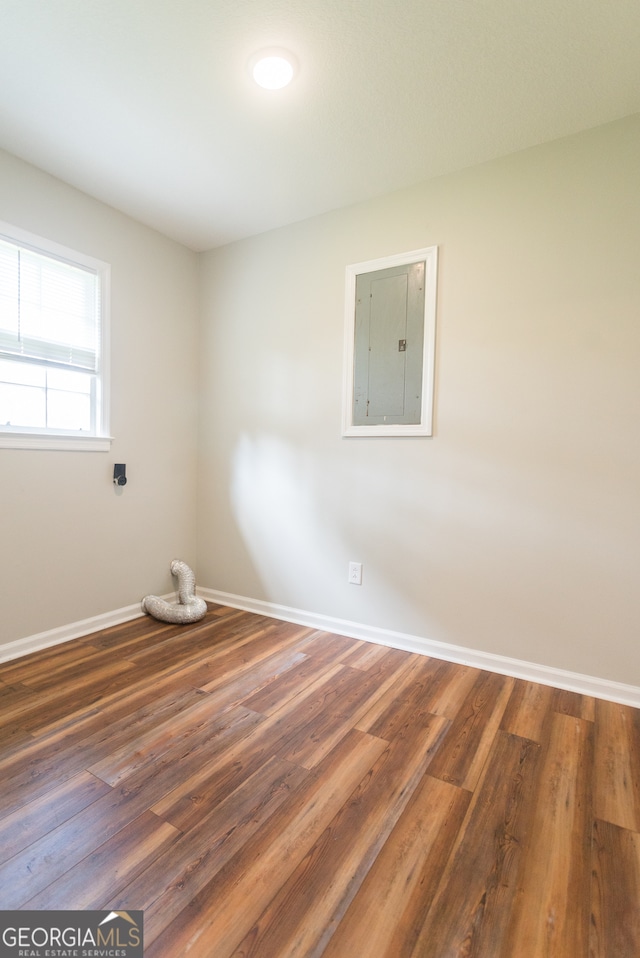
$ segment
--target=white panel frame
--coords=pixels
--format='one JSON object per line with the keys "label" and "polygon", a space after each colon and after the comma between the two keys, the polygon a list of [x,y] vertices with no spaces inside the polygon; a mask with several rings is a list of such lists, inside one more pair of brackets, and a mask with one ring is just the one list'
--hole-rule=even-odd
{"label": "white panel frame", "polygon": [[[433,435],[433,414],[435,371],[435,347],[437,292],[437,270],[438,246],[434,246],[398,254],[346,266],[345,324],[343,392],[342,415],[342,436],[347,437],[385,437],[416,436],[429,437]],[[396,266],[409,265],[420,262],[425,262],[424,345],[422,387],[422,401],[420,422],[416,424],[395,424],[355,425],[353,421],[354,363],[356,286],[357,277],[362,274]]]}

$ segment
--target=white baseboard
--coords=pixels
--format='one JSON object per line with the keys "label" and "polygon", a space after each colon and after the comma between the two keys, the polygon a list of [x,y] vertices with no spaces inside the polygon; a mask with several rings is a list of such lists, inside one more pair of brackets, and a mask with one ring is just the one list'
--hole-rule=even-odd
{"label": "white baseboard", "polygon": [[[94,632],[114,626],[144,615],[140,602],[111,612],[104,613],[63,626],[16,640],[0,646],[0,663],[18,658],[31,653],[42,650],[73,639],[86,636]],[[171,593],[162,597],[170,601],[175,601],[178,593]]]}
{"label": "white baseboard", "polygon": [[208,601],[330,632],[344,635],[391,647],[518,678],[640,708],[640,687],[630,685],[473,649],[447,644],[417,636],[374,627],[264,601],[199,587],[196,592]]}
{"label": "white baseboard", "polygon": [[[198,588],[196,593],[208,601],[329,632],[340,634],[391,647],[506,675],[640,708],[640,687],[630,685],[473,649],[434,641],[423,637],[379,628],[265,601],[205,588]],[[0,663],[114,626],[135,619],[143,614],[140,603],[132,605],[23,638],[0,646]],[[177,601],[176,592],[161,597],[169,601]]]}

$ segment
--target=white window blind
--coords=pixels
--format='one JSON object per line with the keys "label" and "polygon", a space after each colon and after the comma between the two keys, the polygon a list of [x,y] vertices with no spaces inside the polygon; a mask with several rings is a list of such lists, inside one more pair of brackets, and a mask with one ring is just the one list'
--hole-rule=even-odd
{"label": "white window blind", "polygon": [[0,233],[0,445],[10,445],[7,435],[19,433],[23,436],[107,437],[105,328],[108,269],[107,265],[35,237],[7,235],[4,229]]}
{"label": "white window blind", "polygon": [[24,247],[17,246],[0,239],[0,352],[6,356],[33,359],[80,370],[98,371],[100,328],[100,286],[96,272],[52,258]]}

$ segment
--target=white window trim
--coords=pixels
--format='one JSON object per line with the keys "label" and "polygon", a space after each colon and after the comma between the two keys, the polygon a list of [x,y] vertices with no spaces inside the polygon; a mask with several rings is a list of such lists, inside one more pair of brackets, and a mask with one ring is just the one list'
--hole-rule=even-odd
{"label": "white window trim", "polygon": [[100,374],[101,392],[96,425],[97,435],[91,436],[50,431],[44,432],[36,430],[0,430],[0,448],[42,450],[99,452],[110,451],[112,438],[109,434],[110,384],[110,264],[0,220],[0,235],[6,240],[24,244],[33,248],[38,252],[47,253],[93,270],[99,275],[101,286],[101,335]]}
{"label": "white window trim", "polygon": [[5,433],[0,436],[0,448],[11,449],[98,452],[109,452],[111,447],[112,437],[94,437],[50,435],[31,435],[24,433]]}

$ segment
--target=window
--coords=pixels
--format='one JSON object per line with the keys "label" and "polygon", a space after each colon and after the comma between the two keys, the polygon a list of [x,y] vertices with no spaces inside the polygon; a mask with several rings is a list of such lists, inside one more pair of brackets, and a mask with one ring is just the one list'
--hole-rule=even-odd
{"label": "window", "polygon": [[0,446],[9,447],[104,450],[109,448],[107,354],[109,265],[0,223]]}

